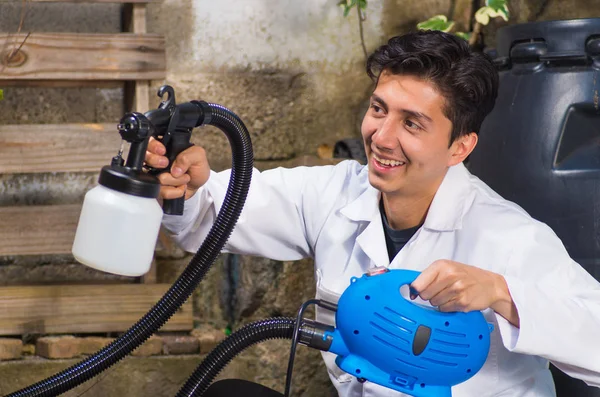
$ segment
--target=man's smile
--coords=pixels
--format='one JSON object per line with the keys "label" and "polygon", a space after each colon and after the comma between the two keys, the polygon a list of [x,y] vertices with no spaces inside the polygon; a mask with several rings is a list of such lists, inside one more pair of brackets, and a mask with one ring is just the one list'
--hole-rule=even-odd
{"label": "man's smile", "polygon": [[403,161],[387,159],[382,158],[373,153],[372,152],[372,157],[373,161],[372,161],[376,168],[379,168],[388,170],[393,168],[397,168],[405,165],[406,163],[407,162]]}

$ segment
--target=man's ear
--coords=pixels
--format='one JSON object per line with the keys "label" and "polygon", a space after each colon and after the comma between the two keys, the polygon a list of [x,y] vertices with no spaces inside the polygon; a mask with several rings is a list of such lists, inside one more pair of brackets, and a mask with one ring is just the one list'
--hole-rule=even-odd
{"label": "man's ear", "polygon": [[448,166],[452,166],[460,163],[465,160],[475,147],[478,141],[478,135],[474,132],[472,132],[461,136],[454,141],[450,148],[451,157],[450,155]]}

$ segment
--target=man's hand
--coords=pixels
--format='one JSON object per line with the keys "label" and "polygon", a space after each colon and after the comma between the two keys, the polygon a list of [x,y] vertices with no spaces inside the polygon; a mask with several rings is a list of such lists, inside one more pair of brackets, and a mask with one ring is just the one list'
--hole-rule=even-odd
{"label": "man's hand", "polygon": [[515,326],[519,328],[519,320],[518,313],[508,289],[506,282],[501,275],[479,268],[448,260],[438,260],[433,263],[418,276],[411,286],[423,300],[428,300],[432,306],[437,306],[441,311],[448,312],[457,311],[466,312],[490,308],[502,316]]}
{"label": "man's hand", "polygon": [[[193,196],[199,188],[205,184],[209,177],[210,173],[210,167],[204,149],[199,146],[192,146],[179,154],[176,158],[171,167],[171,171],[162,173],[158,177],[161,184],[159,199],[175,199],[181,197],[185,194],[186,200]],[[168,164],[168,159],[164,156],[166,152],[165,146],[156,140],[151,138],[146,152],[145,161],[147,165],[157,168],[165,168]]]}

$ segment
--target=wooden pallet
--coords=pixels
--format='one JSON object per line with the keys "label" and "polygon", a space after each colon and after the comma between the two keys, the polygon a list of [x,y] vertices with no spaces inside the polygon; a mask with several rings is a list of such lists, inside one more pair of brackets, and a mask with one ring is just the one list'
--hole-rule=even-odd
{"label": "wooden pallet", "polygon": [[[164,37],[146,32],[146,5],[153,0],[32,0],[36,2],[93,3],[123,3],[128,32],[116,34],[30,33],[20,51],[0,72],[0,86],[99,87],[124,86],[126,94],[124,108],[143,112],[149,109],[149,80],[166,78],[166,62]],[[156,270],[154,266],[150,273],[143,277],[140,284],[64,285],[0,287],[0,336],[27,333],[84,333],[124,331],[150,309],[170,285],[155,284]],[[0,125],[0,174],[36,173],[97,172],[114,156],[120,140],[114,124],[62,124],[58,125]],[[70,254],[81,205],[55,205],[51,206],[26,206],[0,207],[0,256]],[[191,302],[187,302],[162,329],[167,330],[188,330],[193,327]],[[19,43],[25,38],[25,34],[13,35],[0,32],[0,49],[7,40]],[[6,57],[0,53],[0,62]]]}

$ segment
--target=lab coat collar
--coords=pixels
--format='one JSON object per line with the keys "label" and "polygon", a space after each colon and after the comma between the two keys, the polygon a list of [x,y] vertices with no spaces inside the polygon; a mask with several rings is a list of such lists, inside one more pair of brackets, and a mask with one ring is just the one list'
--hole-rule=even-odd
{"label": "lab coat collar", "polygon": [[371,260],[375,266],[389,266],[390,263],[386,246],[382,220],[379,209],[379,203],[381,195],[380,191],[371,186],[368,180],[368,170],[365,166],[361,175],[366,181],[366,188],[357,198],[341,209],[341,213],[352,221],[363,221],[368,223],[362,232],[357,236],[356,243]]}
{"label": "lab coat collar", "polygon": [[428,211],[423,227],[429,230],[443,232],[457,230],[462,228],[462,221],[468,205],[467,199],[471,191],[470,174],[462,162],[449,168],[441,184],[436,193]]}
{"label": "lab coat collar", "polygon": [[[435,195],[425,220],[423,227],[433,231],[450,231],[460,229],[466,205],[466,199],[471,189],[470,175],[464,164],[460,163],[449,168],[439,188]],[[342,209],[341,213],[351,220],[356,221],[368,221],[373,223],[381,229],[382,225],[379,209],[380,192],[369,184],[364,192]],[[367,167],[362,172],[368,173]],[[368,184],[368,175],[365,176]]]}

